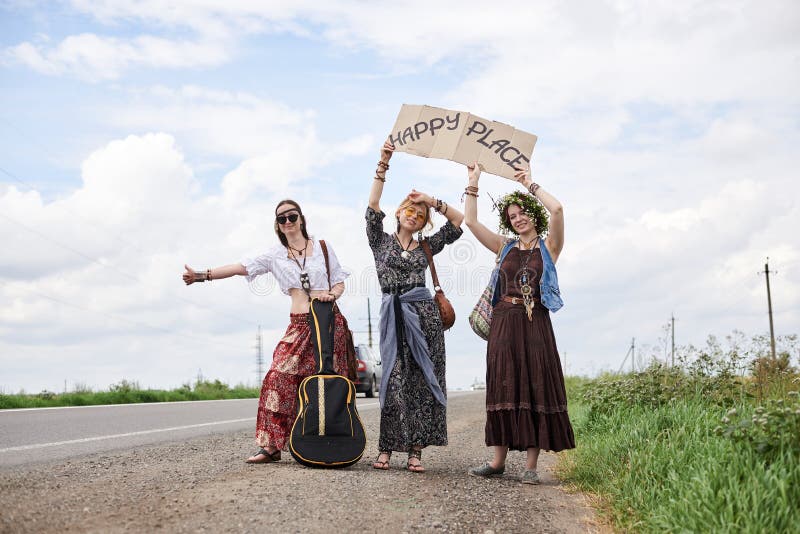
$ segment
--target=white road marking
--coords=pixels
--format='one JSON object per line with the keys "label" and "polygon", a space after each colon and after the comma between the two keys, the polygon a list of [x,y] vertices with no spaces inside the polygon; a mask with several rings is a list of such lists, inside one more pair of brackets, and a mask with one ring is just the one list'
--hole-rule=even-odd
{"label": "white road marking", "polygon": [[39,412],[47,410],[77,410],[95,408],[124,407],[153,407],[178,404],[201,403],[235,402],[250,401],[257,400],[257,398],[247,398],[243,399],[227,399],[207,400],[185,401],[154,402],[148,403],[107,404],[95,405],[70,406],[48,407],[26,408],[17,408],[0,410],[0,415],[6,414],[17,413],[28,411],[35,411]]}
{"label": "white road marking", "polygon": [[28,450],[81,443],[134,436],[173,431],[224,424],[244,422],[254,420],[250,416],[249,418],[237,419],[197,424],[158,429],[133,432],[120,434],[101,436],[64,441],[12,447],[0,449],[0,453]]}

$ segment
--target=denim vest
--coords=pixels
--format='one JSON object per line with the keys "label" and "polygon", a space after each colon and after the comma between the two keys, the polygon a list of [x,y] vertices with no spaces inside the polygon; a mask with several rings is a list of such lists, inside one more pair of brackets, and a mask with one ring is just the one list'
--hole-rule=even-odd
{"label": "denim vest", "polygon": [[[556,269],[549,252],[543,242],[540,239],[540,248],[543,261],[543,271],[540,281],[540,291],[542,304],[550,311],[554,313],[558,311],[563,305],[563,301],[560,295]],[[509,240],[502,249],[498,257],[495,271],[492,275],[492,279],[495,279],[495,287],[492,299],[492,307],[500,300],[500,281],[499,272],[501,264],[510,250],[517,245],[518,240]]]}

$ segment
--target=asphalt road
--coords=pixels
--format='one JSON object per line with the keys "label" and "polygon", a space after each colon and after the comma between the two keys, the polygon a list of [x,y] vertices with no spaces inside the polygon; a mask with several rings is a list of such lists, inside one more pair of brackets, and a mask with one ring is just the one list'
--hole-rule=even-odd
{"label": "asphalt road", "polygon": [[[504,475],[487,479],[468,476],[468,470],[492,457],[484,441],[485,399],[483,392],[450,392],[447,410],[448,446],[426,448],[423,457],[426,473],[411,473],[405,467],[407,455],[396,451],[389,470],[374,470],[381,415],[373,399],[361,399],[360,415],[367,434],[367,450],[362,458],[348,469],[311,469],[298,464],[287,454],[276,463],[253,465],[242,461],[251,451],[256,400],[17,411],[0,413],[1,458],[32,463],[0,467],[0,533],[27,534],[162,532],[194,534],[200,532],[239,533],[288,532],[329,534],[332,529],[386,534],[420,532],[440,534],[470,532],[580,534],[597,530],[594,516],[581,495],[565,492],[556,475],[557,455],[544,452],[538,461],[542,485],[525,485],[519,481],[525,466],[525,453],[509,453]],[[75,456],[53,460],[55,454]]]}
{"label": "asphalt road", "polygon": [[[0,468],[35,464],[42,461],[61,460],[91,454],[102,453],[229,432],[254,429],[257,399],[137,404],[8,410],[0,410]],[[377,399],[357,398],[359,412],[377,409]]]}

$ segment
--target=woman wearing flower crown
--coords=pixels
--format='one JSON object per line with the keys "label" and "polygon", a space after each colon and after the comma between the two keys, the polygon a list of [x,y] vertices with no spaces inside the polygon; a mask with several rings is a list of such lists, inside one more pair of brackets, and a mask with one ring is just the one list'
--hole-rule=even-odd
{"label": "woman wearing flower crown", "polygon": [[549,314],[562,307],[555,266],[562,250],[564,239],[563,208],[559,201],[531,180],[529,168],[519,169],[514,176],[525,186],[530,194],[517,191],[504,196],[498,203],[501,232],[516,235],[511,239],[490,230],[477,219],[478,180],[482,171],[477,163],[468,167],[469,184],[466,189],[465,222],[477,239],[500,258],[500,272],[494,294],[492,319],[487,348],[486,406],[487,418],[485,430],[486,444],[493,447],[493,459],[481,466],[470,469],[470,475],[487,477],[504,474],[506,458],[509,449],[527,452],[526,469],[521,478],[522,483],[539,484],[540,480],[536,470],[540,449],[559,451],[576,447],[567,409],[567,400],[560,360]]}

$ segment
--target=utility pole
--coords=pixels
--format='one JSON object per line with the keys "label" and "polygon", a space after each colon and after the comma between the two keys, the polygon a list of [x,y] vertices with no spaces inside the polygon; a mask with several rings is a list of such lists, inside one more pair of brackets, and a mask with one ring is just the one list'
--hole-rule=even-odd
{"label": "utility pole", "polygon": [[[366,319],[368,323],[368,329],[366,333],[368,334],[368,346],[373,349],[373,331],[371,309],[370,300],[368,296],[367,301],[367,305],[368,315]],[[363,335],[364,331],[353,331],[353,333],[358,333]],[[363,320],[366,318],[359,318],[359,320]]]}
{"label": "utility pole", "polygon": [[263,378],[263,359],[261,327],[259,324],[256,339],[256,354],[257,374],[258,378],[256,383],[258,384]]}
{"label": "utility pole", "polygon": [[[770,332],[771,350],[771,355],[773,359],[776,359],[776,353],[774,332],[773,321],[773,317],[771,299],[770,283],[769,278],[770,271],[768,266],[768,262],[769,258],[767,257],[763,272],[766,278],[767,295],[768,299],[768,308]],[[776,270],[771,272],[776,273]]]}
{"label": "utility pole", "polygon": [[671,367],[675,367],[674,357],[675,359],[675,322],[674,311],[671,316]]}
{"label": "utility pole", "polygon": [[371,349],[373,346],[372,328],[371,313],[370,300],[368,296],[367,300],[368,316],[368,344]]}
{"label": "utility pole", "polygon": [[632,372],[635,371],[634,363],[635,357],[635,338],[632,338],[631,344],[622,363],[618,372],[618,374],[621,373],[629,356],[631,357],[631,368]]}

